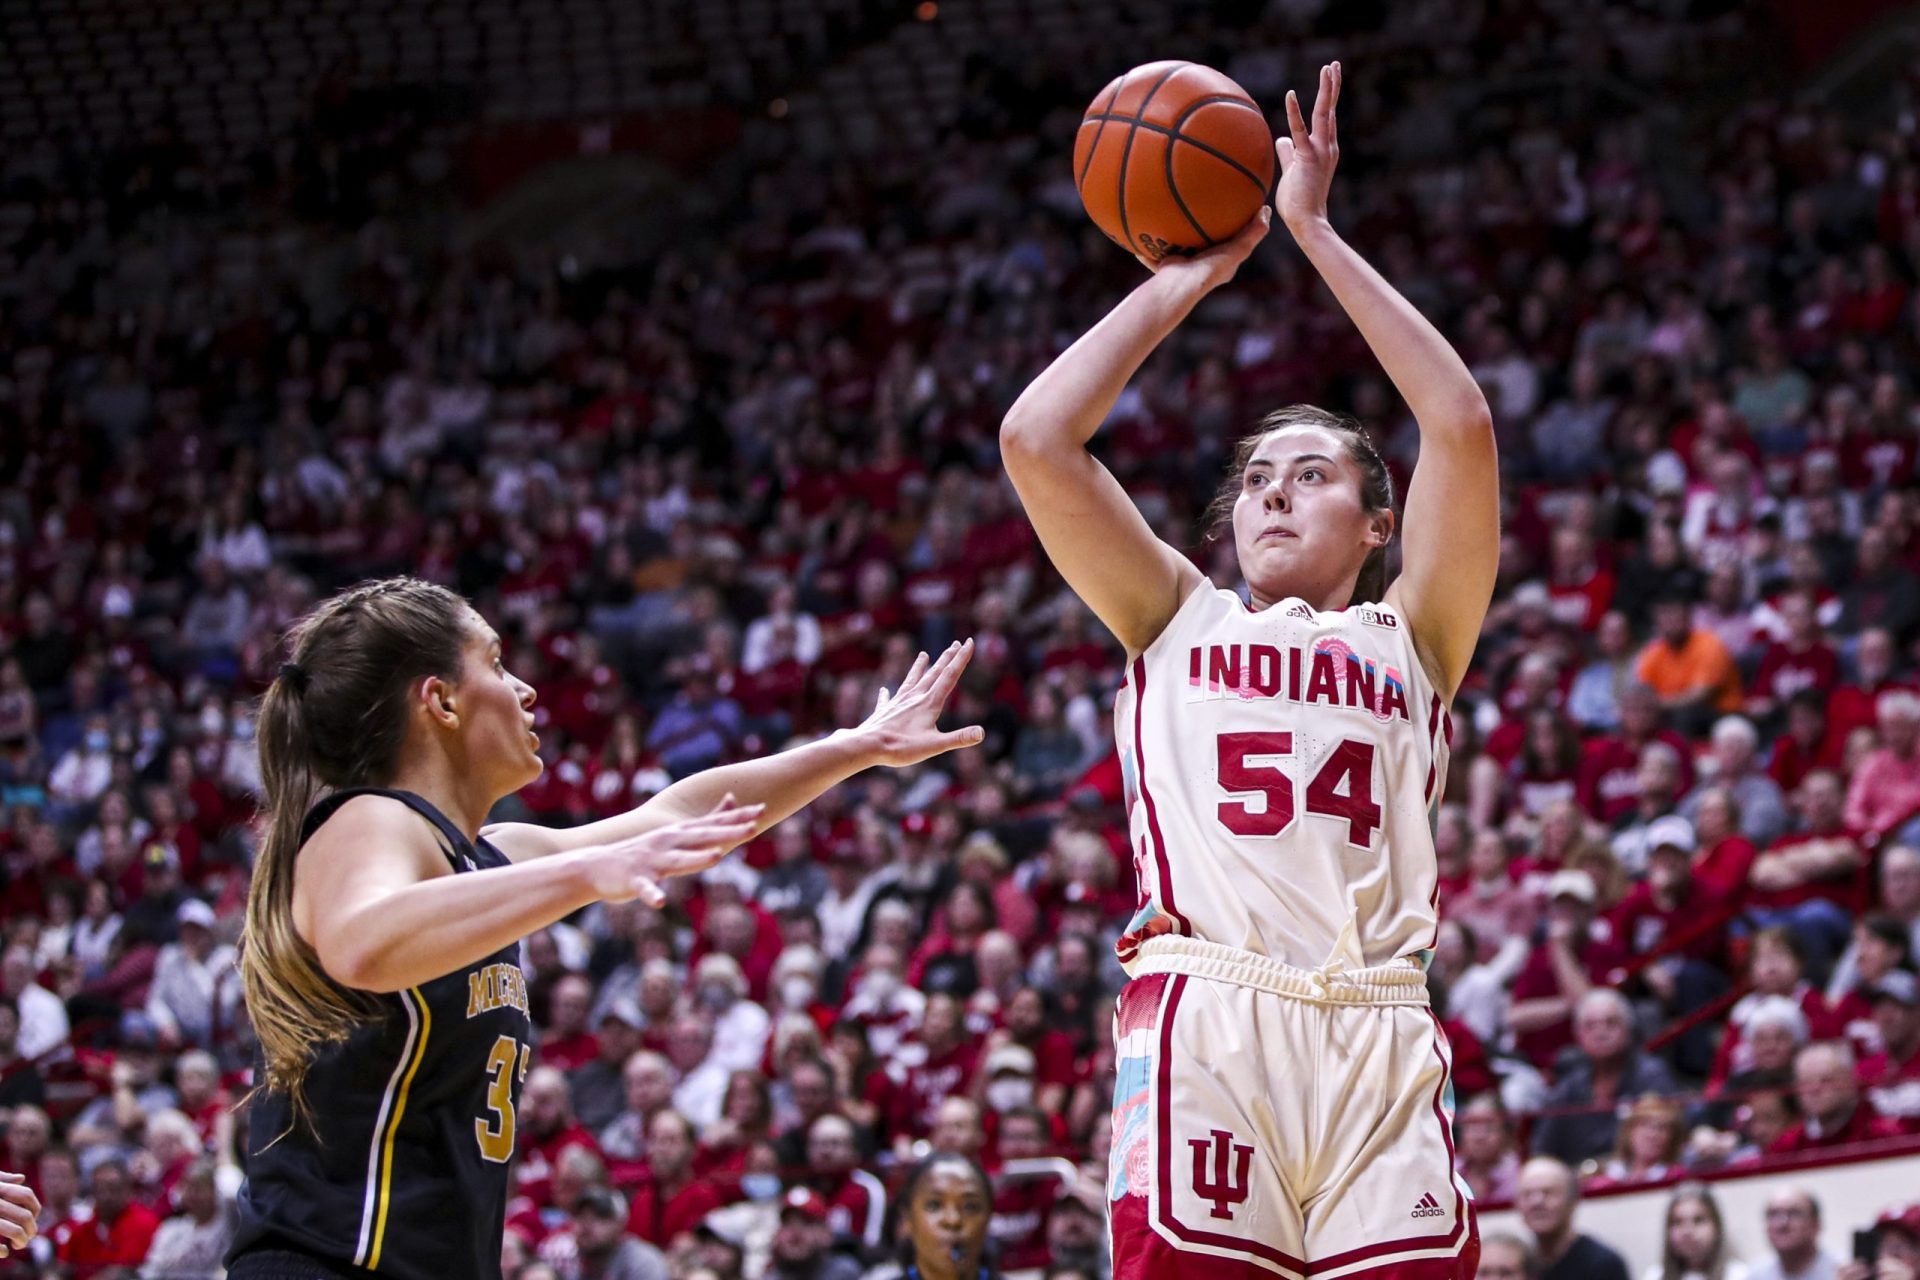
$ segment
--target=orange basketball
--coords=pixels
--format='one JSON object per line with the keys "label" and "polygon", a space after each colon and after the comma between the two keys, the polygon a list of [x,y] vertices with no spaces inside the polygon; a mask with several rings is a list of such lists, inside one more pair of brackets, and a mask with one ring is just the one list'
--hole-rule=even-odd
{"label": "orange basketball", "polygon": [[1250,221],[1271,193],[1276,164],[1272,138],[1260,107],[1232,79],[1209,67],[1182,61],[1162,61],[1139,66],[1115,79],[1093,100],[1078,131],[1074,159],[1076,183],[1085,208],[1099,228],[1121,245],[1156,262],[1169,253],[1192,253],[1232,237]]}

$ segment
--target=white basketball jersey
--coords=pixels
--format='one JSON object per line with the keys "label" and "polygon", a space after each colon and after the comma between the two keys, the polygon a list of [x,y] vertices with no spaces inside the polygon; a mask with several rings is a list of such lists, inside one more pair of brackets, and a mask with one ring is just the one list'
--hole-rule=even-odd
{"label": "white basketball jersey", "polygon": [[1116,949],[1130,968],[1142,941],[1174,933],[1235,947],[1304,968],[1374,966],[1431,949],[1437,923],[1437,863],[1432,841],[1432,812],[1444,787],[1450,722],[1415,653],[1406,622],[1385,603],[1323,613],[1292,597],[1256,613],[1235,595],[1203,581],[1129,671],[1114,710],[1141,906]]}

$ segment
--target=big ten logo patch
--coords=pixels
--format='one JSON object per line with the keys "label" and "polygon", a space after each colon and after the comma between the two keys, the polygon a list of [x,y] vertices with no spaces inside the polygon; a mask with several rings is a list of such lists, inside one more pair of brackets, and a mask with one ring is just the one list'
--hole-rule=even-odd
{"label": "big ten logo patch", "polygon": [[1390,613],[1370,607],[1363,606],[1356,610],[1361,621],[1365,624],[1388,630],[1396,630],[1400,627],[1397,617]]}
{"label": "big ten logo patch", "polygon": [[1234,1206],[1244,1203],[1248,1199],[1252,1145],[1234,1143],[1234,1135],[1229,1131],[1214,1128],[1208,1138],[1191,1139],[1193,1188],[1198,1199],[1212,1201],[1211,1217],[1232,1220]]}

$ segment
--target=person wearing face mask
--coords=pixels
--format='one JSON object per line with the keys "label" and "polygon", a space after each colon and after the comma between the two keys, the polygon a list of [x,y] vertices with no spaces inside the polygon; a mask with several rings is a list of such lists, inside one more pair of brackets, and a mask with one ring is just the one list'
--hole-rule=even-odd
{"label": "person wearing face mask", "polygon": [[982,1075],[985,1082],[980,1092],[988,1111],[990,1131],[994,1127],[997,1117],[1016,1109],[1030,1106],[1034,1104],[1036,1063],[1032,1051],[1017,1043],[1003,1043],[987,1055]]}
{"label": "person wearing face mask", "polygon": [[58,759],[48,777],[49,817],[57,822],[64,822],[82,815],[107,789],[111,781],[113,765],[109,728],[105,716],[89,716],[81,741]]}
{"label": "person wearing face mask", "polygon": [[761,1063],[771,1030],[771,1017],[763,1007],[747,999],[748,983],[737,961],[731,956],[717,952],[704,956],[695,968],[694,985],[696,1000],[714,1022],[712,1059],[727,1071],[756,1069]]}
{"label": "person wearing face mask", "polygon": [[801,943],[786,947],[774,965],[771,975],[772,997],[783,1012],[803,1013],[812,1019],[824,1038],[837,1015],[833,1008],[820,1000],[820,991],[825,963],[820,951],[812,945]]}

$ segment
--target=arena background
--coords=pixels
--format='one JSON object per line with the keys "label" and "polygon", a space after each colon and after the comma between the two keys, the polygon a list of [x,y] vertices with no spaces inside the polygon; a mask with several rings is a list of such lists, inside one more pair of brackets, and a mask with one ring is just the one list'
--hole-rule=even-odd
{"label": "arena background", "polygon": [[[1114,0],[432,0],[424,4],[9,0],[0,6],[0,1083],[6,1168],[25,1173],[47,1207],[33,1257],[0,1260],[0,1276],[195,1275],[243,1170],[230,1108],[250,1084],[251,1045],[232,962],[258,790],[250,704],[281,661],[280,631],[321,595],[365,577],[405,571],[458,588],[501,629],[515,671],[538,686],[545,775],[503,814],[563,825],[632,805],[683,773],[852,724],[919,648],[978,638],[952,721],[989,727],[984,747],[840,788],[669,903],[588,910],[525,946],[542,1066],[528,1081],[508,1275],[596,1275],[573,1224],[611,1186],[673,1277],[758,1275],[794,1187],[814,1189],[827,1222],[801,1275],[855,1275],[891,1255],[886,1196],[905,1161],[932,1145],[976,1152],[999,1175],[992,1231],[1009,1274],[1100,1277],[1114,936],[1136,900],[1108,716],[1123,654],[1051,574],[998,469],[999,417],[1039,367],[1139,277],[1081,213],[1066,159],[1085,101],[1131,64],[1179,56],[1223,68],[1272,111],[1329,56],[1348,68],[1335,221],[1464,351],[1496,411],[1506,488],[1501,588],[1454,718],[1453,766],[1438,827],[1447,925],[1435,976],[1456,1050],[1462,1167],[1486,1206],[1507,1201],[1521,1154],[1564,1158],[1595,1196],[1573,1219],[1639,1266],[1659,1262],[1666,1187],[1685,1177],[1830,1169],[1822,1230],[1843,1260],[1858,1229],[1920,1237],[1920,1017],[1900,991],[1920,946],[1919,689],[1920,20],[1903,5],[1544,0],[1159,4]],[[1406,478],[1416,433],[1346,321],[1280,233],[1143,371],[1095,445],[1159,529],[1230,586],[1234,559],[1196,523],[1236,437],[1273,404],[1314,400],[1359,416]],[[1630,1049],[1539,1015],[1562,991],[1555,956],[1631,1001]],[[1773,1258],[1754,1196],[1728,1189],[1745,1263]],[[671,1103],[698,1134],[690,1160],[649,1148],[651,1122]],[[1545,937],[1551,912],[1580,919],[1575,943]]]}

